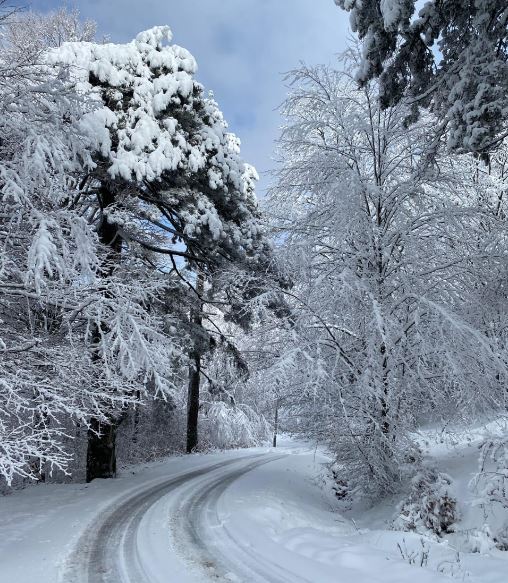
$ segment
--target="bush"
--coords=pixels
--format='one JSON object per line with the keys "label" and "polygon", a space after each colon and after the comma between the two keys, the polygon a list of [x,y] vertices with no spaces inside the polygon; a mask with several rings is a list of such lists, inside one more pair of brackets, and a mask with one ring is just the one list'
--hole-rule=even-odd
{"label": "bush", "polygon": [[272,430],[265,418],[246,405],[233,405],[220,401],[203,404],[200,411],[200,450],[238,448],[267,445],[270,441],[272,436]]}
{"label": "bush", "polygon": [[451,478],[433,469],[423,469],[411,480],[411,487],[408,497],[399,507],[399,514],[394,523],[394,527],[398,529],[423,533],[431,532],[439,536],[448,533],[453,532],[453,528],[459,517],[457,507],[457,500],[450,494]]}
{"label": "bush", "polygon": [[496,546],[496,542],[493,537],[491,530],[488,524],[484,524],[481,529],[473,529],[467,533],[465,547],[467,551],[472,553],[487,554]]}
{"label": "bush", "polygon": [[332,489],[336,498],[339,500],[345,500],[351,498],[351,486],[346,478],[341,478],[337,469],[331,468],[330,472],[332,481]]}
{"label": "bush", "polygon": [[[508,550],[508,525],[506,518],[508,507],[508,439],[504,436],[500,438],[490,438],[484,441],[480,449],[479,470],[470,485],[478,497],[473,504],[483,509],[485,517],[490,516],[492,520],[490,526],[492,541],[499,550]],[[504,516],[504,522],[501,521]]]}

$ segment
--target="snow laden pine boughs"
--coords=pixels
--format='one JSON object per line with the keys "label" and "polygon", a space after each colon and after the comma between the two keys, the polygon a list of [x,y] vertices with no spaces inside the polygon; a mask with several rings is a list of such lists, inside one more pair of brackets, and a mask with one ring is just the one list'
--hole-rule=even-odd
{"label": "snow laden pine boughs", "polygon": [[[267,250],[259,224],[254,191],[256,172],[239,157],[239,140],[227,130],[227,125],[215,101],[203,95],[203,87],[195,81],[196,62],[188,51],[170,43],[172,36],[169,27],[157,27],[139,34],[135,40],[125,45],[81,43],[67,43],[52,54],[53,62],[68,65],[79,89],[96,102],[96,110],[81,119],[81,130],[96,140],[96,169],[90,174],[89,184],[99,181],[109,189],[111,201],[105,206],[109,222],[117,226],[119,235],[126,241],[172,257],[182,256],[201,265],[202,269],[224,256],[242,261],[247,258],[262,259]],[[178,253],[177,249],[161,242],[170,238],[185,245],[186,251]],[[157,240],[147,228],[141,230],[138,220],[151,225],[153,232],[165,238]]]}
{"label": "snow laden pine boughs", "polygon": [[28,253],[28,266],[27,281],[33,284],[37,293],[40,293],[42,285],[46,278],[52,278],[55,273],[62,274],[63,270],[60,260],[57,247],[54,243],[52,234],[48,228],[46,220],[42,219],[38,226],[33,240]]}
{"label": "snow laden pine boughs", "polygon": [[428,107],[440,117],[441,131],[448,130],[448,146],[457,151],[487,154],[497,148],[508,134],[508,7],[505,0],[480,0],[465,2],[461,0],[427,0],[415,15],[417,0],[335,0],[336,4],[351,13],[351,25],[363,43],[362,61],[357,72],[357,79],[363,84],[377,76],[380,80],[380,95],[384,107],[392,106],[407,97],[413,111],[406,117],[411,120],[420,106]]}

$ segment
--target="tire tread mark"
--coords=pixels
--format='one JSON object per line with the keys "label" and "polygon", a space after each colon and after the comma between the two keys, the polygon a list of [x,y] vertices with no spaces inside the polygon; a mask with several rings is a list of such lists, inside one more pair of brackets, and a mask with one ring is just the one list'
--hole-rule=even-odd
{"label": "tire tread mark", "polygon": [[[255,454],[224,461],[180,474],[170,479],[159,480],[149,488],[141,487],[117,500],[109,507],[103,509],[100,518],[90,524],[79,538],[73,550],[69,555],[63,577],[61,581],[65,583],[150,583],[144,572],[137,552],[132,552],[135,546],[136,529],[148,508],[171,491],[190,481],[221,468],[250,459],[266,455],[267,454]],[[120,550],[129,560],[127,573],[110,554],[115,550]],[[125,554],[128,546],[130,552]]]}

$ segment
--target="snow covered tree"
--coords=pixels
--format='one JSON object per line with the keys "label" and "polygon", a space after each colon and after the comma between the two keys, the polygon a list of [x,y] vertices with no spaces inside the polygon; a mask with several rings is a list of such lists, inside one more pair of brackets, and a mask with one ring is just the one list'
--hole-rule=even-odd
{"label": "snow covered tree", "polygon": [[[61,444],[70,422],[78,422],[91,430],[92,440],[100,433],[94,423],[104,423],[137,395],[152,393],[165,396],[174,391],[173,376],[179,352],[175,329],[163,306],[174,285],[174,278],[155,274],[153,269],[133,255],[123,257],[119,266],[114,254],[117,249],[103,233],[108,230],[93,222],[94,210],[79,205],[79,191],[84,177],[96,167],[93,161],[97,141],[83,130],[83,122],[98,108],[87,96],[76,92],[64,67],[49,64],[44,48],[30,53],[10,41],[8,34],[2,54],[0,105],[3,140],[0,151],[0,173],[3,207],[1,216],[0,255],[2,379],[0,401],[0,468],[8,483],[16,476],[43,477],[46,464],[64,470],[71,455]],[[114,455],[110,455],[110,467],[114,472]]]}
{"label": "snow covered tree", "polygon": [[454,150],[487,154],[496,149],[508,133],[508,9],[505,0],[427,0],[415,16],[417,0],[335,0],[336,4],[351,12],[351,26],[363,42],[363,59],[356,76],[362,84],[379,75],[381,100],[384,107],[388,107],[406,98],[413,107],[407,119],[413,118],[419,107],[429,107],[441,118],[441,130],[447,129],[449,146]]}
{"label": "snow covered tree", "polygon": [[73,124],[87,111],[87,103],[67,87],[58,74],[9,46],[2,48],[0,74],[0,119],[2,138],[0,149],[0,178],[3,204],[0,216],[0,348],[2,355],[0,362],[0,473],[9,483],[17,476],[41,475],[45,464],[64,468],[69,457],[61,447],[62,427],[59,422],[63,416],[85,421],[90,412],[101,413],[95,406],[103,388],[87,384],[90,374],[90,364],[73,334],[71,322],[64,317],[79,305],[83,292],[71,282],[87,279],[96,266],[95,237],[84,220],[74,215],[63,203],[72,184],[72,173],[82,168],[84,161],[81,154],[88,147]]}
{"label": "snow covered tree", "polygon": [[96,33],[96,22],[88,20],[83,23],[77,10],[70,11],[64,8],[46,13],[16,11],[7,18],[1,33],[2,42],[6,51],[15,55],[17,59],[25,63],[31,63],[39,61],[44,52],[49,48],[60,47],[64,42],[77,41],[94,41]]}
{"label": "snow covered tree", "polygon": [[287,257],[296,281],[295,289],[285,292],[291,300],[295,322],[275,367],[278,377],[298,395],[292,406],[293,428],[328,444],[358,490],[370,494],[393,491],[420,456],[409,435],[420,420],[438,415],[469,414],[479,410],[498,410],[504,403],[505,355],[493,345],[467,311],[464,299],[478,283],[478,274],[487,272],[490,253],[478,245],[484,213],[471,198],[461,199],[470,187],[463,165],[447,157],[436,158],[428,120],[423,117],[408,129],[403,121],[409,112],[404,103],[382,108],[376,83],[370,82],[358,91],[351,70],[358,65],[354,54],[344,73],[323,67],[303,68],[292,74],[294,89],[283,110],[289,120],[281,136],[281,170],[269,204],[272,214],[277,217]]}
{"label": "snow covered tree", "polygon": [[[106,277],[113,277],[126,249],[142,260],[184,277],[182,267],[184,260],[190,270],[211,274],[225,262],[233,261],[244,266],[263,264],[270,250],[262,231],[254,193],[255,171],[240,159],[238,139],[230,133],[215,100],[204,95],[202,86],[194,80],[196,61],[184,48],[169,44],[172,36],[168,27],[157,27],[139,34],[135,40],[125,45],[83,43],[66,43],[51,53],[51,60],[57,67],[66,66],[78,92],[88,96],[95,104],[94,110],[82,117],[80,129],[95,144],[91,159],[92,170],[83,177],[75,204],[83,208],[97,224],[100,242],[109,248],[109,254],[101,268]],[[109,427],[100,429],[102,440],[95,437],[89,443],[89,479],[113,474],[111,459],[114,426],[112,422]],[[193,279],[187,279],[188,286],[195,288]]]}
{"label": "snow covered tree", "polygon": [[[227,434],[231,436],[231,445],[239,443],[238,433],[243,423],[241,443],[257,444],[266,437],[267,423],[258,407],[252,406],[249,359],[244,355],[244,350],[248,351],[253,340],[253,332],[263,311],[265,320],[280,320],[283,304],[280,291],[284,280],[273,258],[270,264],[245,269],[241,264],[218,270],[208,283],[198,271],[196,290],[197,294],[192,303],[189,335],[193,340],[188,390],[188,415],[187,452],[216,443],[225,448]],[[230,416],[232,433],[225,427],[221,429],[215,427],[228,412]],[[198,440],[198,422],[206,424]],[[265,383],[259,390],[264,391]]]}
{"label": "snow covered tree", "polygon": [[258,396],[267,392],[267,379],[263,379],[258,386],[250,381],[252,357],[251,351],[255,333],[255,323],[251,320],[248,330],[243,329],[239,324],[228,321],[228,314],[222,311],[223,306],[222,302],[212,303],[203,305],[204,331],[210,336],[209,349],[202,357],[200,367],[202,382],[199,411],[200,429],[199,448],[210,446],[223,448],[230,447],[247,447],[269,443],[271,428],[264,414],[266,413],[256,400]]}
{"label": "snow covered tree", "polygon": [[[230,132],[214,100],[203,95],[203,88],[193,78],[197,66],[191,54],[180,47],[163,43],[172,39],[169,27],[158,27],[142,33],[128,45],[67,43],[52,55],[54,62],[70,66],[78,89],[96,100],[98,108],[83,120],[83,129],[96,138],[97,155],[95,159],[96,167],[88,182],[109,186],[114,200],[102,202],[110,225],[117,225],[121,238],[173,259],[183,257],[194,265],[218,263],[224,258],[244,259],[261,255],[267,247],[257,220],[257,211],[254,193],[255,171],[240,159],[238,139]],[[140,235],[137,222],[128,223],[131,217],[146,222],[155,232],[154,236],[148,228]],[[165,236],[173,245],[159,246],[154,242],[156,234]],[[183,243],[185,250],[178,250],[177,243]]]}

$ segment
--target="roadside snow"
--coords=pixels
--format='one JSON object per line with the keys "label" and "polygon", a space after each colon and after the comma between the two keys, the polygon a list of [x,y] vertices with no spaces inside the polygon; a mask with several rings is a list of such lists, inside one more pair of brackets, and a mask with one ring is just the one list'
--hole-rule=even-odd
{"label": "roadside snow", "polygon": [[[66,559],[87,525],[122,497],[160,482],[162,478],[172,477],[224,461],[224,467],[199,476],[180,486],[147,508],[136,533],[139,549],[145,559],[150,582],[166,580],[169,568],[177,583],[216,581],[243,582],[382,583],[436,583],[453,580],[483,583],[506,583],[508,568],[507,553],[494,550],[484,554],[463,552],[465,532],[478,522],[478,509],[464,511],[459,533],[437,542],[419,535],[390,530],[388,525],[394,513],[395,499],[369,510],[357,508],[341,514],[338,503],[322,485],[322,476],[327,459],[322,451],[284,440],[276,450],[260,448],[178,458],[135,467],[115,480],[99,480],[87,485],[39,485],[0,499],[0,582],[5,583],[54,583],[61,580]],[[462,507],[475,496],[466,486],[475,470],[478,452],[476,440],[457,440],[453,446],[427,436],[432,457],[454,480]],[[255,455],[269,452],[283,456],[277,459]]]}
{"label": "roadside snow", "polygon": [[163,461],[137,465],[123,471],[116,480],[95,480],[89,484],[39,484],[0,498],[0,583],[69,583],[60,579],[67,555],[72,551],[81,534],[89,524],[107,508],[125,495],[159,480],[163,477],[174,476],[224,460],[245,455],[244,451],[236,450],[225,453],[170,458]]}
{"label": "roadside snow", "polygon": [[278,568],[294,575],[286,580],[328,583],[433,583],[450,580],[433,569],[416,568],[403,561],[397,547],[397,542],[409,537],[404,533],[382,530],[371,531],[357,528],[353,522],[338,514],[336,501],[318,485],[318,477],[323,471],[323,464],[328,461],[324,454],[307,450],[299,451],[275,463],[268,464],[237,479],[219,503],[219,512],[231,540],[245,548],[255,549],[258,559],[269,557],[274,571]]}

